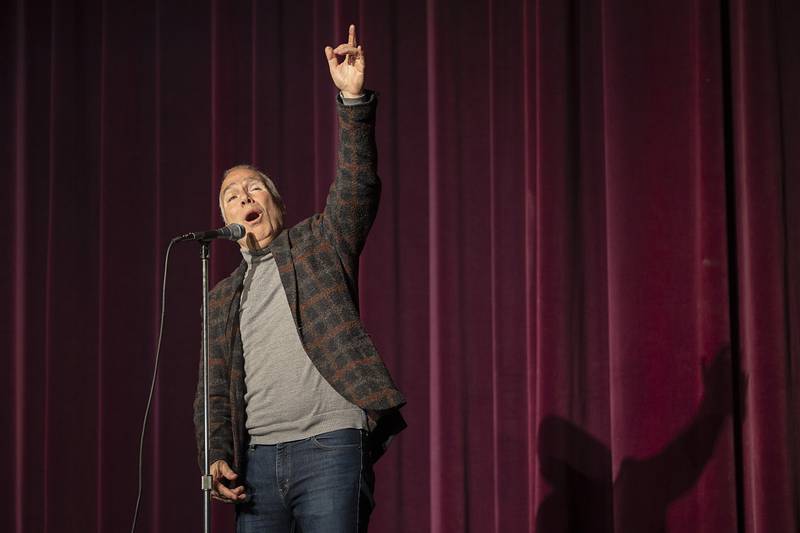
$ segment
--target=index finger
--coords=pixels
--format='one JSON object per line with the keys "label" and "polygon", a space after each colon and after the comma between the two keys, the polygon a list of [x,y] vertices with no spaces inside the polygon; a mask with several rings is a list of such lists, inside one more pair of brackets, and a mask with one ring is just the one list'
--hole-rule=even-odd
{"label": "index finger", "polygon": [[349,27],[348,44],[355,47],[356,45],[356,34],[355,25],[353,24],[352,23]]}

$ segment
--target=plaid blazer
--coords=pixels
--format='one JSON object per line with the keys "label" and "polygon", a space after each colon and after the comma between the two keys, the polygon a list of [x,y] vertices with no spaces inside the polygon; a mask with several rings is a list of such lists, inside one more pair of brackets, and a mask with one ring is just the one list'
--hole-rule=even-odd
{"label": "plaid blazer", "polygon": [[[338,100],[339,134],[338,162],[336,177],[330,189],[323,213],[315,215],[282,232],[270,245],[301,341],[313,364],[338,393],[367,412],[369,428],[376,440],[385,441],[406,426],[397,409],[405,404],[405,399],[395,386],[371,339],[364,330],[359,316],[357,286],[359,257],[378,208],[381,185],[377,173],[377,153],[374,136],[376,97],[372,92],[364,105],[346,106]],[[242,453],[247,442],[244,397],[245,392],[243,347],[239,327],[240,298],[247,264],[243,261],[231,275],[217,284],[209,293],[209,399],[210,425],[209,464],[224,458],[238,473],[242,465]],[[194,405],[194,418],[198,449],[198,463],[204,469],[202,359]]]}

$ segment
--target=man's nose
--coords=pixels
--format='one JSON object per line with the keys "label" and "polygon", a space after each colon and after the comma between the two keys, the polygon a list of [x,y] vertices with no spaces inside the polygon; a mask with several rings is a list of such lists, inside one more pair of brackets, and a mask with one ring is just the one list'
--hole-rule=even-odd
{"label": "man's nose", "polygon": [[245,205],[253,202],[253,200],[248,193],[244,193],[242,196],[242,200],[241,201],[242,205]]}

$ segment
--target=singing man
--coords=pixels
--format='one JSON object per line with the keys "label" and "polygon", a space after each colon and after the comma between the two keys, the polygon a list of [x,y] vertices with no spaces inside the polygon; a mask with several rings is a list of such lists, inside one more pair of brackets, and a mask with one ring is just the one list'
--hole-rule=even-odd
{"label": "singing man", "polygon": [[[358,259],[377,212],[381,186],[377,171],[375,133],[376,94],[364,89],[365,56],[351,24],[347,43],[324,50],[334,85],[340,90],[337,99],[339,142],[336,173],[323,211],[287,229],[283,226],[285,206],[272,180],[252,165],[238,165],[225,172],[220,191],[220,206],[225,223],[240,223],[247,231],[240,244],[243,261],[233,273],[214,287],[209,296],[209,360],[210,462],[213,481],[212,498],[236,505],[237,533],[301,531],[305,533],[365,532],[373,505],[374,474],[372,466],[392,437],[406,426],[398,410],[405,402],[361,323],[358,308]],[[204,465],[202,374],[193,406],[201,469]]]}

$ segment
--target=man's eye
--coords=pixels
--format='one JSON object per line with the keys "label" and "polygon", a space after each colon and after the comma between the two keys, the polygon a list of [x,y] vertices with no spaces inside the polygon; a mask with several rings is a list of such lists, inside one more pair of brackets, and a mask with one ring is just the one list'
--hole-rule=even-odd
{"label": "man's eye", "polygon": [[251,190],[261,190],[261,187],[259,186],[255,186],[251,187]]}
{"label": "man's eye", "polygon": [[226,201],[227,203],[228,201],[228,203],[237,198],[237,196],[233,195],[235,196],[230,196]]}

